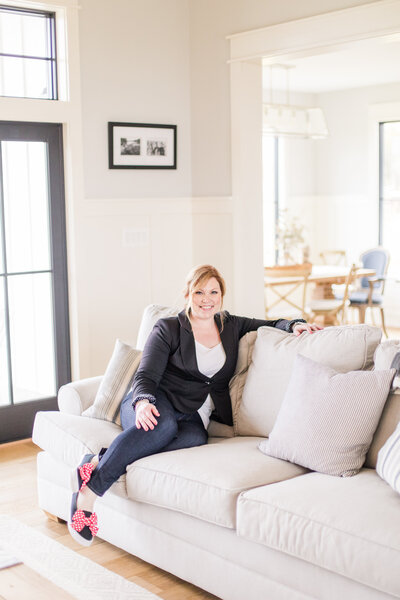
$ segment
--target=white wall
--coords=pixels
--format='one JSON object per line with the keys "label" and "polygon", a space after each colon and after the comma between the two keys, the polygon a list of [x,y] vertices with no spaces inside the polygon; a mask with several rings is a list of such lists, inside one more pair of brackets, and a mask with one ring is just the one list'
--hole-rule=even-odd
{"label": "white wall", "polygon": [[[191,195],[191,148],[190,81],[188,11],[188,0],[120,0],[113,2],[102,0],[83,0],[79,14],[83,127],[83,139],[85,182],[85,197],[90,198],[121,198],[178,197]],[[153,170],[108,170],[107,121],[165,124],[176,124],[178,128],[178,169],[161,171]]]}
{"label": "white wall", "polygon": [[[371,154],[374,150],[370,132],[369,107],[375,104],[400,101],[400,83],[322,94],[318,98],[318,104],[324,109],[331,135],[319,145],[319,150],[316,156],[316,212],[318,216],[318,234],[316,240],[316,248],[344,246],[348,252],[350,260],[356,260],[363,250],[378,244],[378,191],[375,187],[375,173],[371,173]],[[378,172],[377,155],[376,164],[372,166]]]}
{"label": "white wall", "polygon": [[191,84],[192,142],[192,168],[193,194],[198,196],[219,195],[228,195],[232,193],[230,157],[231,153],[230,92],[230,76],[227,61],[229,57],[229,42],[225,39],[228,35],[340,9],[370,3],[362,0],[282,0],[278,2],[274,0],[192,0],[190,4]]}
{"label": "white wall", "polygon": [[[104,0],[83,0],[79,16],[80,28],[84,171],[84,198],[80,210],[76,241],[79,252],[77,259],[79,283],[78,300],[80,318],[80,377],[103,372],[117,337],[135,343],[143,307],[152,302],[179,305],[183,278],[192,265],[191,149],[188,0],[121,0],[111,3]],[[108,170],[107,121],[133,122],[177,125],[177,170]]]}
{"label": "white wall", "polygon": [[[238,211],[231,197],[230,82],[228,59],[229,45],[224,36],[235,32],[363,3],[363,0],[323,0],[305,0],[301,3],[288,0],[278,3],[272,0],[119,0],[112,3],[102,0],[82,0],[79,13],[83,135],[84,197],[77,209],[76,225],[69,235],[71,262],[71,284],[76,286],[76,298],[72,303],[72,310],[76,310],[79,362],[73,377],[83,377],[102,372],[110,355],[116,336],[134,342],[143,307],[150,302],[170,304],[178,298],[185,274],[194,263],[211,262],[221,269],[228,283],[227,309],[234,309],[236,301],[232,290],[240,289],[240,281],[235,281],[235,246],[239,256],[244,239],[235,238],[234,216]],[[170,123],[178,125],[178,169],[174,171],[107,170],[107,121]],[[251,229],[245,233],[255,248],[262,248],[262,231]],[[136,231],[145,237],[140,246],[131,245]]]}
{"label": "white wall", "polygon": [[[315,104],[323,108],[330,133],[329,138],[322,140],[284,140],[286,155],[284,174],[285,185],[284,200],[290,211],[305,222],[313,262],[319,262],[319,251],[326,249],[342,248],[346,250],[349,262],[357,261],[363,251],[378,244],[379,223],[378,204],[378,191],[376,187],[376,177],[378,169],[378,156],[375,148],[376,136],[371,136],[370,107],[379,103],[400,102],[400,83],[319,94],[315,98]],[[386,320],[389,325],[398,326],[400,319],[399,301],[400,287],[393,281],[388,281],[386,289]]]}

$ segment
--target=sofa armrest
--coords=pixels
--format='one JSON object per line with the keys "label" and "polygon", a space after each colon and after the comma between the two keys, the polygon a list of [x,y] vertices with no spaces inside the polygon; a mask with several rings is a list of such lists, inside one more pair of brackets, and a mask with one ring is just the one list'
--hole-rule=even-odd
{"label": "sofa armrest", "polygon": [[69,383],[60,387],[58,394],[58,404],[60,412],[76,415],[80,415],[93,404],[97,392],[103,377],[104,376],[97,376]]}

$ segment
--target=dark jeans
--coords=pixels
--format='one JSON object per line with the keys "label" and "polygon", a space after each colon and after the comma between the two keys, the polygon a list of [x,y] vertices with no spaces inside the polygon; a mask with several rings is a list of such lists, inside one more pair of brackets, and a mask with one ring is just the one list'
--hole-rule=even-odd
{"label": "dark jeans", "polygon": [[158,392],[156,396],[156,406],[160,414],[157,418],[158,424],[151,430],[137,429],[135,425],[135,412],[131,406],[132,398],[131,394],[126,396],[121,405],[121,422],[123,430],[114,440],[110,446],[102,456],[87,485],[97,496],[102,496],[117,479],[125,472],[128,465],[143,457],[162,452],[202,445],[207,443],[208,434],[198,413],[185,414],[175,410],[163,392]]}

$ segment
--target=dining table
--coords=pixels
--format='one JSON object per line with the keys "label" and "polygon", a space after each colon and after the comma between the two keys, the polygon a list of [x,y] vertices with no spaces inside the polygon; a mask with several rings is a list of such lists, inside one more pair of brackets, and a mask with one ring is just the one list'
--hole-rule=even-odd
{"label": "dining table", "polygon": [[[333,299],[335,296],[331,285],[336,285],[345,284],[347,278],[349,274],[350,267],[338,265],[312,265],[311,274],[308,276],[307,283],[315,283],[312,295],[313,299]],[[305,275],[277,276],[272,276],[268,275],[264,277],[264,283],[266,287],[272,287],[286,285],[302,281]],[[375,270],[361,267],[356,269],[355,278],[371,277],[375,275]]]}
{"label": "dining table", "polygon": [[[306,287],[313,283],[311,295],[313,300],[335,300],[333,285],[345,285],[350,271],[350,267],[339,265],[312,265],[308,263],[306,266],[298,265],[298,274],[296,268],[284,267],[272,267],[265,270],[273,275],[266,274],[264,278],[265,291],[269,290],[274,293],[274,301],[266,306],[266,317],[271,318],[270,310],[284,303],[285,307],[289,306],[299,312],[301,316],[306,317],[307,312],[305,302]],[[358,266],[355,273],[355,278],[371,277],[375,276],[375,270]],[[335,322],[328,316],[324,316],[324,325],[331,325]],[[302,301],[299,297],[299,291],[303,289],[302,296]],[[308,277],[305,282],[306,272]],[[278,286],[287,286],[281,288]]]}

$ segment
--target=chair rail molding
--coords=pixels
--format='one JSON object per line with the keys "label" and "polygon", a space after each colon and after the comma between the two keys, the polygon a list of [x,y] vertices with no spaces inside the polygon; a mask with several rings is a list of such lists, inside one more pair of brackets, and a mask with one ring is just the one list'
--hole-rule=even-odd
{"label": "chair rail molding", "polygon": [[231,112],[232,205],[233,209],[234,255],[234,305],[237,312],[262,317],[264,311],[263,300],[263,242],[262,219],[262,66],[266,64],[296,57],[310,56],[349,46],[358,41],[392,35],[400,33],[400,0],[382,0],[371,3],[252,30],[227,36],[230,46]]}

